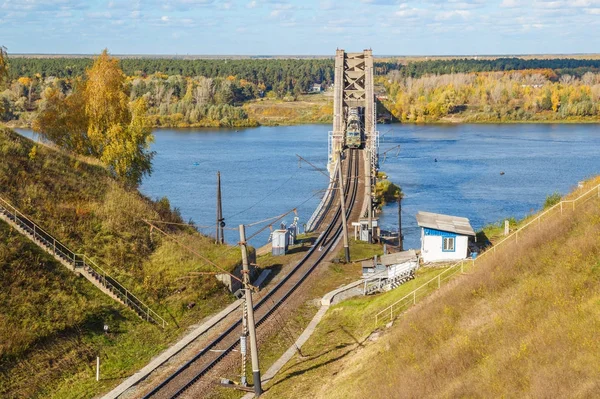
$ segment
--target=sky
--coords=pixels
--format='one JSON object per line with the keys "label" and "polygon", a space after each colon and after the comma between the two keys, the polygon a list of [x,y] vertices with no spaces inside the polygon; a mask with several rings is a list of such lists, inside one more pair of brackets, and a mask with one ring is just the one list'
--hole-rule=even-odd
{"label": "sky", "polygon": [[322,0],[130,0],[0,0],[0,44],[7,47],[9,53],[95,54],[106,48],[113,54],[266,55],[334,55],[336,47],[355,52],[370,47],[375,55],[467,55],[600,53],[600,0],[559,0],[553,1],[531,0],[420,0],[348,0],[344,1]]}

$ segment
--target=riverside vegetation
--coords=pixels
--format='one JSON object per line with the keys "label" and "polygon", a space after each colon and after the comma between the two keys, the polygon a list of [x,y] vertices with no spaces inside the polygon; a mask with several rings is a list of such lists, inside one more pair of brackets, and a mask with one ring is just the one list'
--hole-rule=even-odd
{"label": "riverside vegetation", "polygon": [[[600,59],[534,59],[516,58],[411,60],[393,59],[375,60],[375,71],[380,87],[380,98],[396,119],[405,122],[459,122],[560,121],[597,121],[599,113],[599,83]],[[334,81],[333,59],[236,59],[218,60],[163,58],[124,58],[118,62],[123,70],[126,92],[131,102],[141,99],[145,101],[147,123],[153,127],[229,127],[302,123],[331,123],[332,99],[321,95],[305,95],[315,84],[326,90]],[[8,82],[0,93],[0,121],[10,122],[12,126],[29,127],[53,96],[67,96],[77,89],[77,84],[94,62],[93,58],[35,57],[8,57],[4,51],[0,67],[10,64],[10,68],[3,70]]]}
{"label": "riverside vegetation", "polygon": [[[463,397],[595,397],[600,388],[600,326],[599,295],[597,287],[600,282],[600,199],[593,198],[561,217],[559,213],[521,235],[517,245],[514,241],[479,263],[476,267],[424,300],[398,318],[390,328],[373,332],[375,314],[432,277],[428,272],[439,273],[439,269],[422,268],[414,281],[388,293],[344,301],[330,309],[313,335],[302,348],[302,357],[296,356],[267,387],[266,398]],[[595,178],[566,199],[571,199],[599,184],[600,178]]]}
{"label": "riverside vegetation", "polygon": [[[0,377],[0,396],[7,398],[39,397],[50,398],[90,397],[109,388],[144,365],[191,325],[235,299],[213,276],[192,277],[193,272],[216,272],[213,267],[193,257],[144,223],[144,219],[183,223],[177,211],[171,209],[166,198],[156,201],[143,197],[137,190],[115,179],[103,164],[95,158],[71,155],[63,150],[34,143],[7,129],[0,129],[0,194],[74,251],[86,254],[169,322],[165,330],[141,320],[135,314],[96,289],[87,280],[77,277],[17,232],[0,222]],[[213,243],[212,239],[199,234],[191,227],[166,225],[165,229],[187,245],[195,248],[228,270],[233,270],[239,262],[239,252]],[[100,383],[95,383],[95,356],[101,356],[102,370]],[[104,323],[110,327],[107,335],[103,330]]]}

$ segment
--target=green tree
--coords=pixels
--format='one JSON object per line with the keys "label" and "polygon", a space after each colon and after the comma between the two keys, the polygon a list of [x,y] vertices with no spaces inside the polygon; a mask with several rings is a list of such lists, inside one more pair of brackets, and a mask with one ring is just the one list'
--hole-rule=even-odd
{"label": "green tree", "polygon": [[[4,83],[8,81],[8,59],[6,49],[6,47],[0,45],[0,89],[3,87]],[[7,108],[4,99],[0,99],[0,117],[2,116]]]}
{"label": "green tree", "polygon": [[8,81],[8,60],[7,51],[6,47],[0,45],[0,88],[3,86],[4,82]]}

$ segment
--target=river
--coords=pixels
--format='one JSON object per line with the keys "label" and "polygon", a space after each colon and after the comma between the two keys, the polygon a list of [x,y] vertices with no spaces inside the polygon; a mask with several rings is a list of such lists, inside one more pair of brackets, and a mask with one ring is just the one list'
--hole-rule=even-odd
{"label": "river", "polygon": [[[541,208],[546,196],[555,192],[567,193],[581,180],[600,173],[600,128],[596,125],[504,124],[500,125],[381,125],[380,153],[399,144],[401,152],[390,151],[385,159],[381,158],[381,169],[404,190],[403,211],[403,229],[406,247],[419,248],[419,235],[414,214],[420,210],[468,217],[475,229],[510,216],[520,218]],[[185,220],[192,219],[204,233],[214,234],[216,186],[216,173],[219,169],[222,175],[223,211],[226,221],[226,240],[231,243],[238,242],[237,224],[248,224],[282,214],[296,207],[301,224],[308,220],[328,183],[328,178],[297,158],[299,154],[324,171],[327,158],[327,135],[330,125],[302,125],[304,126],[264,127],[232,130],[226,129],[157,129],[152,149],[156,151],[153,174],[143,180],[140,191],[153,198],[168,197],[172,205],[178,208]],[[381,217],[381,228],[393,230],[397,228],[397,204],[391,204],[384,207]],[[264,245],[268,236],[268,228],[251,242],[256,246]],[[248,234],[253,233],[265,223],[248,228]],[[282,220],[290,224],[294,218],[291,213]],[[30,136],[32,132],[20,130],[24,134]]]}

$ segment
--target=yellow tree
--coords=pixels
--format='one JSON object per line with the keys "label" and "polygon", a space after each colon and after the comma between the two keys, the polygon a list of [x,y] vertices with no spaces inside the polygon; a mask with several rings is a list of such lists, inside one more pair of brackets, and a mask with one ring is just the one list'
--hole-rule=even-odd
{"label": "yellow tree", "polygon": [[91,68],[86,71],[85,100],[85,112],[88,118],[88,125],[87,134],[90,140],[95,154],[101,156],[110,138],[108,132],[116,126],[124,126],[128,124],[131,118],[128,105],[128,95],[124,92],[125,77],[119,66],[118,60],[109,56],[106,48],[95,61]]}
{"label": "yellow tree", "polygon": [[145,122],[147,108],[145,101],[139,100],[130,106],[128,94],[125,90],[125,76],[119,66],[119,61],[109,56],[106,48],[95,61],[91,68],[86,71],[85,102],[85,112],[88,119],[87,135],[91,143],[93,150],[115,175],[127,183],[133,185],[139,184],[143,175],[151,172],[151,161],[154,154],[148,150],[152,139],[151,130]]}
{"label": "yellow tree", "polygon": [[65,97],[57,90],[51,89],[45,93],[44,100],[33,128],[62,147],[75,152],[98,157],[106,164],[111,172],[127,184],[134,185],[139,184],[143,175],[151,172],[151,161],[154,154],[148,149],[152,139],[151,130],[146,123],[146,103],[142,99],[130,104],[128,94],[125,89],[126,78],[119,66],[118,60],[109,56],[105,49],[86,72],[86,79],[75,86],[72,94]]}

